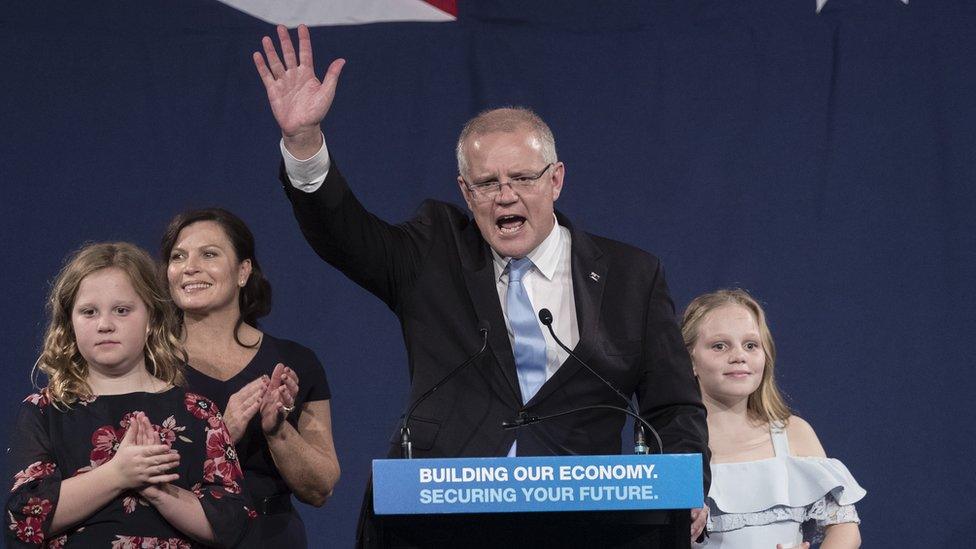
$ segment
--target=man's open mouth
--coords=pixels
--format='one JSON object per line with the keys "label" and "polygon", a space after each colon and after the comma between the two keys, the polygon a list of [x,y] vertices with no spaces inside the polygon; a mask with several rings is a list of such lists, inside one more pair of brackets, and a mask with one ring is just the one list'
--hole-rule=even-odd
{"label": "man's open mouth", "polygon": [[500,231],[504,233],[512,233],[516,232],[524,225],[526,218],[516,215],[505,215],[507,216],[502,216],[496,219],[496,224]]}

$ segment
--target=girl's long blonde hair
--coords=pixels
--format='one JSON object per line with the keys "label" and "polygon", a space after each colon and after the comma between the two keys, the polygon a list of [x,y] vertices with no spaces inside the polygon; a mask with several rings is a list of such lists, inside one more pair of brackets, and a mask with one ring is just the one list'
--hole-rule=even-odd
{"label": "girl's long blonde hair", "polygon": [[175,330],[176,324],[172,306],[165,291],[161,288],[153,260],[146,252],[134,245],[124,242],[88,244],[71,255],[53,283],[47,303],[50,320],[46,331],[42,351],[34,367],[48,376],[48,397],[55,406],[61,408],[94,396],[87,382],[89,367],[79,351],[72,323],[72,310],[82,279],[101,269],[116,268],[126,273],[136,293],[146,305],[149,312],[148,334],[144,351],[146,368],[151,375],[171,385],[182,385],[184,381],[182,370],[185,357]]}
{"label": "girl's long blonde hair", "polygon": [[776,354],[775,345],[767,323],[764,311],[760,304],[745,290],[736,289],[723,289],[701,295],[691,301],[684,312],[681,329],[686,348],[690,354],[696,343],[701,325],[709,313],[723,306],[732,305],[739,305],[750,311],[758,325],[765,361],[763,375],[757,390],[748,396],[747,407],[750,417],[756,420],[785,424],[792,413],[775,382],[774,367]]}

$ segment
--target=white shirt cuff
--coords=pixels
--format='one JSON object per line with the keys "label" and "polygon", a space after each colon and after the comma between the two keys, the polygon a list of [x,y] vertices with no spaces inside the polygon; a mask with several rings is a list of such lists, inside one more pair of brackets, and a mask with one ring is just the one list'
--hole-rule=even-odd
{"label": "white shirt cuff", "polygon": [[295,188],[308,193],[316,191],[323,183],[332,164],[323,134],[323,143],[318,152],[307,160],[298,160],[287,150],[282,139],[279,144],[284,163],[286,173],[291,183]]}

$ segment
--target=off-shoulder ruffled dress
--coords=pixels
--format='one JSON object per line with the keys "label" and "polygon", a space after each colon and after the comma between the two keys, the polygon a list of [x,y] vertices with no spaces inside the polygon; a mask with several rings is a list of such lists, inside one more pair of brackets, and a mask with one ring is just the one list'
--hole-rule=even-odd
{"label": "off-shoulder ruffled dress", "polygon": [[798,546],[804,541],[819,542],[827,525],[861,521],[853,504],[863,498],[866,492],[838,459],[791,456],[786,432],[780,426],[771,426],[770,432],[776,457],[755,461],[711,464],[712,480],[707,500],[710,512],[707,524],[709,535],[702,544],[693,544],[695,548],[722,549],[748,549],[759,548],[774,549],[778,543],[785,547]]}

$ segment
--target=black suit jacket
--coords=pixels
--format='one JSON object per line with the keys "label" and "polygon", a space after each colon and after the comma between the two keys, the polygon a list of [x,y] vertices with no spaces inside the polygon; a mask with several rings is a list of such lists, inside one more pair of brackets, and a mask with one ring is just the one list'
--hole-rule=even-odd
{"label": "black suit jacket", "polygon": [[[313,194],[294,189],[282,169],[282,181],[304,235],[319,256],[386,303],[401,321],[409,361],[411,402],[480,348],[479,320],[491,323],[488,351],[417,408],[410,425],[416,457],[505,456],[517,434],[500,425],[523,412],[545,415],[594,404],[622,405],[621,398],[570,357],[523,407],[512,350],[498,297],[491,251],[467,212],[451,204],[427,200],[412,220],[391,226],[362,208],[333,162],[324,184]],[[576,230],[563,215],[556,213],[560,224],[569,228],[572,236],[572,277],[580,338],[574,352],[627,395],[636,394],[641,414],[660,432],[665,452],[703,454],[706,494],[709,480],[706,415],[675,318],[660,262],[653,256],[631,246]],[[581,454],[619,454],[625,415],[606,409],[574,414],[518,430],[520,455]],[[399,455],[398,430],[394,428],[390,456]]]}

